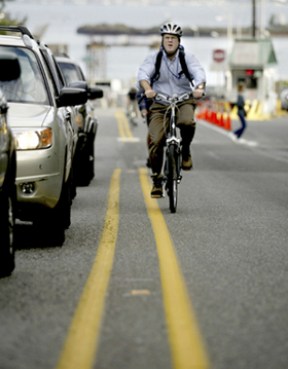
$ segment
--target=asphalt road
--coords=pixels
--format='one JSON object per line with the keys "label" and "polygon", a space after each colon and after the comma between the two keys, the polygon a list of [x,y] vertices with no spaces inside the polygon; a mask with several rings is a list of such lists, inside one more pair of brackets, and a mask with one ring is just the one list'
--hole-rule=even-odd
{"label": "asphalt road", "polygon": [[122,113],[111,109],[98,109],[100,124],[96,141],[95,178],[88,187],[78,188],[72,211],[72,225],[66,233],[66,241],[62,247],[45,246],[45,235],[35,235],[30,224],[17,224],[17,241],[16,268],[12,277],[0,279],[0,369],[203,369],[288,369],[288,258],[287,254],[288,236],[287,226],[288,212],[288,117],[278,118],[273,121],[250,122],[242,143],[234,143],[224,131],[200,121],[192,148],[194,170],[185,174],[180,186],[178,212],[170,215],[167,198],[152,201],[149,196],[150,180],[146,167],[146,126],[141,123],[130,131]]}

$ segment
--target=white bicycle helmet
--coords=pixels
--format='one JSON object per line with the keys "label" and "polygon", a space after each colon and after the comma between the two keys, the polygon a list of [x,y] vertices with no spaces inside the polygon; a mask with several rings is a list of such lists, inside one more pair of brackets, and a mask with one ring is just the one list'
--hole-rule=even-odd
{"label": "white bicycle helmet", "polygon": [[181,27],[176,24],[172,23],[165,23],[160,29],[160,31],[161,35],[166,34],[170,34],[175,35],[179,37],[183,36],[182,35],[182,31]]}

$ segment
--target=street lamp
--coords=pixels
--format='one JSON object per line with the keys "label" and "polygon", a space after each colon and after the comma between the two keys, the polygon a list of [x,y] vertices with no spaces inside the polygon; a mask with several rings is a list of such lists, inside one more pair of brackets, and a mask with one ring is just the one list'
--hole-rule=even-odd
{"label": "street lamp", "polygon": [[256,0],[252,0],[252,38],[254,38],[255,40],[256,34]]}

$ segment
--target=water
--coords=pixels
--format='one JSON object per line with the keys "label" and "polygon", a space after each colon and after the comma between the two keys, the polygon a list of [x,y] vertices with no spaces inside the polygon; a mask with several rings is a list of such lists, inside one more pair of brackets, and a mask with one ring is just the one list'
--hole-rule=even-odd
{"label": "water", "polygon": [[[121,23],[137,27],[144,27],[159,26],[169,18],[184,27],[210,26],[227,26],[228,32],[231,25],[240,32],[242,26],[250,26],[252,17],[251,1],[243,1],[239,2],[220,0],[209,0],[195,1],[191,0],[186,2],[176,1],[154,1],[152,6],[148,1],[144,2],[133,0],[127,1],[113,0],[100,2],[91,0],[66,1],[54,0],[47,1],[27,0],[15,0],[6,2],[5,10],[14,18],[20,19],[27,18],[26,25],[32,32],[36,32],[43,26],[47,27],[42,39],[46,44],[63,43],[68,44],[70,57],[80,61],[85,71],[86,44],[92,41],[90,37],[76,33],[77,27],[88,24],[110,23],[108,24]],[[119,79],[127,84],[135,79],[137,68],[149,51],[148,46],[142,46],[128,47],[118,46],[108,48],[106,52],[106,67],[98,70],[98,79]],[[185,47],[193,52],[201,62],[206,70],[209,84],[214,85],[219,82],[219,74],[210,70],[212,59],[212,51],[217,48],[222,48],[228,51],[232,44],[231,39],[214,37],[200,38],[183,38],[183,43]],[[257,22],[259,26],[267,24],[272,14],[287,14],[288,4],[279,4],[266,0],[261,0],[262,7],[257,10]],[[272,39],[278,60],[279,79],[288,79],[287,56],[288,58],[287,37]]]}

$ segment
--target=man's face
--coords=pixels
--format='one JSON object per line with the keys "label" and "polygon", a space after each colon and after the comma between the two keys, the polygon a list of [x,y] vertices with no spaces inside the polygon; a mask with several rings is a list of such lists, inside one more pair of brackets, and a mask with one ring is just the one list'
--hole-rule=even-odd
{"label": "man's face", "polygon": [[179,39],[177,36],[168,34],[164,34],[163,37],[163,46],[168,56],[169,55],[174,55],[176,52],[178,48],[179,44]]}

